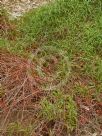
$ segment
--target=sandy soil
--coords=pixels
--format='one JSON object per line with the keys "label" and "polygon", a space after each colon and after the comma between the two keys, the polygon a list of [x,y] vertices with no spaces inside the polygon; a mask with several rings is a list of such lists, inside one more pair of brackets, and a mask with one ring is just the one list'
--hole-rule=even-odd
{"label": "sandy soil", "polygon": [[23,15],[23,13],[28,12],[30,9],[35,8],[36,8],[47,3],[51,1],[52,0],[0,0],[0,5],[1,5],[6,9],[7,9],[8,12],[12,18],[15,18],[19,16]]}

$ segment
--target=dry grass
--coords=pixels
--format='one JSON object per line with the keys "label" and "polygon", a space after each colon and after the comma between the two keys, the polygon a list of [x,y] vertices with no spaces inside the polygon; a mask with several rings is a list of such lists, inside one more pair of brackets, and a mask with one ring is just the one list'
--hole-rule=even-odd
{"label": "dry grass", "polygon": [[[43,83],[49,84],[49,78],[46,77],[45,80],[41,76],[36,74],[36,70],[35,69],[37,64],[32,61],[29,64],[29,60],[25,58],[19,57],[3,50],[1,50],[0,53],[0,111],[1,109],[0,116],[0,121],[1,121],[0,125],[1,125],[0,129],[1,135],[8,135],[8,128],[10,125],[10,131],[16,126],[15,130],[16,128],[17,129],[17,124],[13,124],[13,127],[12,124],[13,119],[15,121],[13,122],[18,122],[29,125],[30,123],[36,126],[33,131],[34,132],[30,131],[30,133],[34,133],[34,135],[38,135],[41,134],[45,135],[51,133],[60,133],[59,135],[65,134],[64,130],[66,131],[67,130],[66,126],[63,121],[54,120],[49,118],[47,122],[47,119],[43,120],[42,114],[45,114],[46,108],[46,106],[44,110],[42,103],[43,103],[43,98],[48,97],[49,97],[50,93],[47,88],[47,91],[42,87]],[[53,74],[53,71],[52,66],[59,60],[54,60],[56,61],[49,65],[50,66],[45,69],[44,67],[43,69],[47,75],[48,77],[48,73]],[[53,116],[53,112],[51,108],[51,114],[48,109],[48,117],[50,113],[52,117]],[[17,133],[19,136],[20,132],[18,134],[17,130],[12,134]],[[49,132],[51,128],[52,130],[53,128],[53,132]],[[62,112],[64,107],[61,107]],[[61,95],[61,99],[66,99],[62,97]],[[39,56],[36,56],[36,60],[37,58]],[[49,108],[49,103],[47,103]],[[59,107],[57,111],[56,109],[56,113],[59,109]],[[60,102],[60,99],[57,100]],[[55,98],[54,99],[55,102],[56,98]],[[59,114],[58,117],[60,119]],[[51,91],[53,92],[52,88]],[[54,83],[55,84],[58,82]],[[25,136],[25,132],[24,135]]]}
{"label": "dry grass", "polygon": [[[15,124],[11,124],[14,119],[15,122],[19,122],[27,125],[31,123],[32,122],[36,124],[37,125],[39,125],[34,128],[33,132],[31,128],[29,135],[30,134],[38,136],[39,134],[43,134],[44,136],[47,134],[56,134],[56,136],[59,132],[59,136],[65,135],[67,135],[67,129],[65,124],[61,120],[59,121],[54,119],[53,117],[52,108],[50,112],[49,102],[51,101],[56,102],[54,106],[56,107],[60,101],[60,100],[64,100],[62,94],[57,94],[59,95],[55,98],[54,98],[48,94],[50,93],[43,92],[45,91],[41,89],[41,86],[39,90],[39,84],[40,86],[43,81],[37,76],[36,76],[32,78],[31,74],[28,74],[28,68],[30,68],[34,70],[34,64],[29,64],[28,60],[9,53],[4,51],[0,51],[0,105],[0,111],[1,109],[0,116],[1,124],[0,130],[2,135],[8,135],[8,125],[11,125],[9,129],[12,130],[15,125]],[[76,131],[72,131],[72,135],[78,135],[84,136],[88,135],[91,136],[92,132],[93,133],[101,134],[101,123],[100,121],[102,112],[101,106],[102,108],[102,103],[95,100],[92,97],[94,93],[94,90],[92,90],[88,91],[88,93],[83,96],[83,92],[79,91],[80,87],[86,88],[85,94],[86,93],[87,93],[87,89],[86,87],[88,83],[87,81],[91,82],[91,78],[87,77],[86,82],[84,77],[80,79],[80,75],[77,75],[72,77],[68,84],[68,86],[65,86],[65,90],[67,90],[67,87],[70,88],[70,91],[76,86],[76,89],[78,89],[78,93],[76,90],[75,100],[78,108],[78,122]],[[41,102],[45,97],[47,98],[48,96],[48,101],[45,101],[45,107],[47,103],[49,108],[46,107],[42,109]],[[40,118],[41,114],[41,108],[44,115],[45,121]],[[21,134],[20,129],[19,131],[15,130],[17,135]],[[46,117],[46,110],[49,110],[48,111],[48,115]],[[59,112],[59,108],[55,110],[57,111],[55,112]],[[67,114],[66,110],[63,114]],[[50,119],[50,114],[52,117],[51,121]],[[23,131],[22,135],[26,135]],[[47,117],[49,121],[46,122]],[[57,119],[57,115],[56,113],[56,117]],[[16,125],[16,129],[17,129],[17,125]],[[25,129],[27,128],[23,128],[21,129]],[[58,107],[61,106],[60,104]],[[66,94],[65,97],[67,96]],[[51,128],[51,133],[50,131]]]}
{"label": "dry grass", "polygon": [[[57,0],[54,5],[52,4],[36,10],[32,10],[19,20],[12,22],[5,15],[0,14],[1,19],[0,26],[1,31],[0,46],[1,51],[0,52],[0,131],[1,135],[6,136],[43,136],[100,136],[102,133],[102,85],[102,47],[101,29],[102,27],[102,4],[101,0],[86,1],[74,0],[76,1]],[[15,55],[19,53],[19,56]],[[26,56],[30,54],[30,57]]]}
{"label": "dry grass", "polygon": [[[0,51],[0,76],[1,88],[3,92],[0,99],[0,107],[1,111],[0,116],[1,124],[0,122],[1,128],[1,129],[5,130],[4,128],[6,127],[8,122],[12,120],[12,118],[16,118],[18,116],[19,120],[22,122],[25,117],[29,115],[28,114],[30,111],[30,109],[34,110],[35,113],[36,109],[36,101],[39,100],[42,95],[42,90],[39,90],[37,85],[33,83],[35,83],[34,79],[30,78],[27,73],[27,70],[28,64],[26,59],[23,59],[16,56],[10,54],[6,52]],[[37,109],[39,109],[38,106]],[[31,112],[33,112],[32,110]]]}

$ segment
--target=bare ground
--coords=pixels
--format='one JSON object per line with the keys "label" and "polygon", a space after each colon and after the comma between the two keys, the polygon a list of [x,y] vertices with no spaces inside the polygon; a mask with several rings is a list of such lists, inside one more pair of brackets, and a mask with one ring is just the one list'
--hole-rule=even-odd
{"label": "bare ground", "polygon": [[2,5],[8,12],[12,18],[15,18],[20,16],[26,12],[27,12],[31,9],[36,8],[45,4],[51,1],[52,0],[0,0],[0,5]]}

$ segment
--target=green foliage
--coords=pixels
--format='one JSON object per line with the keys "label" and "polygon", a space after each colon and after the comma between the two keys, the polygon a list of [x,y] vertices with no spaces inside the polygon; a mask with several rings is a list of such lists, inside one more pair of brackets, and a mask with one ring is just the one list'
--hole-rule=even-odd
{"label": "green foliage", "polygon": [[[99,11],[99,13],[97,12],[100,8],[98,9],[95,7],[90,3],[81,2],[78,0],[77,1],[75,0],[72,1],[68,0],[69,1],[61,0],[57,0],[54,4],[50,4],[47,6],[43,8],[37,9],[37,11],[33,10],[25,16],[22,20],[22,22],[23,22],[21,27],[21,31],[23,31],[25,40],[27,39],[29,43],[31,40],[31,42],[40,38],[45,37],[49,40],[52,40],[53,34],[53,32],[61,31],[61,29],[66,28],[68,28],[72,34],[75,33],[76,33],[78,25],[79,25],[86,21],[86,22],[91,19],[93,22],[96,20],[96,15],[99,16],[100,16],[101,13]],[[89,13],[88,8],[90,8],[90,12]]]}
{"label": "green foliage", "polygon": [[10,123],[7,129],[7,135],[9,136],[20,135],[25,136],[29,136],[31,134],[32,128],[31,126],[24,127],[24,126],[20,124],[22,123],[17,123],[13,122],[15,123]]}
{"label": "green foliage", "polygon": [[76,95],[77,95],[81,96],[79,95],[83,96],[87,96],[88,92],[88,89],[85,87],[80,86],[82,85],[76,85],[75,87]]}
{"label": "green foliage", "polygon": [[54,91],[51,95],[49,99],[49,97],[42,100],[41,103],[42,110],[41,110],[43,117],[46,121],[47,118],[48,121],[55,120],[59,120],[64,122],[65,126],[67,126],[68,129],[72,130],[76,127],[77,117],[77,110],[76,105],[72,97],[68,95],[66,95],[59,91]]}
{"label": "green foliage", "polygon": [[87,75],[90,74],[90,76],[94,78],[100,82],[102,82],[102,59],[98,56],[97,55],[90,58],[87,58],[86,63],[86,65],[84,66],[84,70],[83,73],[84,71]]}
{"label": "green foliage", "polygon": [[94,97],[97,101],[102,102],[102,98],[100,97],[102,93],[102,83],[100,84],[96,87],[96,90],[94,94]]}
{"label": "green foliage", "polygon": [[5,40],[4,38],[0,38],[0,48],[6,48],[7,50],[7,45],[9,45],[9,41]]}
{"label": "green foliage", "polygon": [[[13,31],[9,30],[5,36],[3,32],[0,38],[0,49],[3,48],[11,52],[18,54],[23,55],[28,53],[26,49],[31,47],[33,51],[32,45],[35,44],[38,46],[55,46],[58,48],[65,50],[68,57],[73,65],[76,64],[78,68],[78,70],[74,67],[71,72],[72,77],[77,70],[77,75],[84,75],[87,79],[87,76],[94,79],[92,83],[96,82],[99,85],[94,85],[95,91],[94,96],[93,96],[95,100],[101,101],[100,97],[102,92],[102,0],[56,0],[55,2],[40,8],[32,10],[24,15],[19,21],[13,21],[16,22],[16,26],[17,32],[21,32],[18,37]],[[41,107],[41,114],[44,120],[50,121],[53,120],[55,121],[58,120],[62,121],[68,129],[72,130],[76,127],[77,123],[77,108],[72,96],[69,95],[69,90],[66,90],[65,94],[60,91],[55,91],[50,94],[50,96],[46,96],[40,103]],[[12,124],[8,127],[8,131],[7,136],[11,136],[15,135],[15,131],[18,135],[23,134],[28,136],[31,128],[22,127],[20,123],[10,123]],[[74,95],[78,95],[87,96],[88,92],[87,88],[77,85],[75,89]],[[9,36],[16,35],[15,40],[12,40],[7,37]],[[7,16],[3,10],[2,16]],[[81,60],[83,63],[83,65],[80,64]],[[7,22],[10,21],[6,18]]]}

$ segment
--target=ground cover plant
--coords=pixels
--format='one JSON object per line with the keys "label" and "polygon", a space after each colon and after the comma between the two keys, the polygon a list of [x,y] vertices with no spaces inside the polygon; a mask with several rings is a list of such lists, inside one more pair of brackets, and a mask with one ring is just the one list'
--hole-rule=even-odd
{"label": "ground cover plant", "polygon": [[98,136],[102,135],[102,0],[56,0],[49,4],[27,13],[21,18],[14,20],[9,20],[7,14],[3,9],[0,15],[1,20],[0,23],[0,32],[1,36],[0,39],[0,135],[5,136],[15,136],[13,135],[22,136],[70,136]]}

